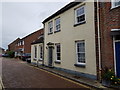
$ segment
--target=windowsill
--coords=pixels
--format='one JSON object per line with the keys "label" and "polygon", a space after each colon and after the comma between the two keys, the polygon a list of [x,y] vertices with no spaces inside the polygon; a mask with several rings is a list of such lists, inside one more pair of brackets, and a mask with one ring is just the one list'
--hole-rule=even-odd
{"label": "windowsill", "polygon": [[57,30],[59,31],[54,31],[54,33],[60,32],[62,30]]}
{"label": "windowsill", "polygon": [[44,61],[41,59],[39,59],[39,61]]}
{"label": "windowsill", "polygon": [[78,67],[85,68],[85,65],[81,64],[74,64],[74,66]]}
{"label": "windowsill", "polygon": [[61,64],[61,62],[59,61],[55,61],[56,64]]}
{"label": "windowsill", "polygon": [[79,25],[85,24],[87,22],[85,21],[82,22],[77,24],[74,24],[74,28],[75,27]]}
{"label": "windowsill", "polygon": [[53,32],[49,33],[48,34],[48,35],[53,34]]}

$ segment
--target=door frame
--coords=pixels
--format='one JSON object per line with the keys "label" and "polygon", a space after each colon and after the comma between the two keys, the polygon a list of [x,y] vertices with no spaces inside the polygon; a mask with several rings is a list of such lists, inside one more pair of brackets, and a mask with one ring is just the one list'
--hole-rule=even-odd
{"label": "door frame", "polygon": [[114,65],[115,75],[117,75],[116,62],[116,55],[115,44],[116,42],[120,42],[120,40],[115,40],[115,36],[113,36],[113,42],[114,54]]}
{"label": "door frame", "polygon": [[[48,50],[48,66],[50,67],[53,67],[53,47],[50,47],[49,45]],[[52,56],[51,61],[51,66],[50,65],[50,55],[49,57],[50,53],[50,48],[52,52],[51,55],[52,55],[51,58]]]}

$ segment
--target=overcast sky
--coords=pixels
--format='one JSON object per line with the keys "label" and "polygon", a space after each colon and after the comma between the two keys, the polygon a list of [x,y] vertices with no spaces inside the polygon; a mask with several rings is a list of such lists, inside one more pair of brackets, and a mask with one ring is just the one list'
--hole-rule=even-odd
{"label": "overcast sky", "polygon": [[0,2],[0,34],[3,34],[1,35],[0,36],[1,39],[2,37],[2,41],[0,41],[0,46],[2,45],[3,48],[7,49],[7,45],[13,41],[17,38],[19,37],[22,38],[27,35],[43,27],[42,22],[44,19],[51,15],[62,7],[66,5],[66,4],[70,2],[70,0],[66,0],[65,2],[61,1],[63,2],[6,2],[8,1],[4,2]]}

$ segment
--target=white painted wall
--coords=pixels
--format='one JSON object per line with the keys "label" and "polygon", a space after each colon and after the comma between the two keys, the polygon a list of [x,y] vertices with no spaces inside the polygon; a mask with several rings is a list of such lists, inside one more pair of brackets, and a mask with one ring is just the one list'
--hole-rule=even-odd
{"label": "white painted wall", "polygon": [[[95,75],[96,75],[96,58],[95,41],[95,32],[94,15],[94,2],[85,2],[87,3],[82,3],[70,9],[50,20],[50,21],[53,20],[53,22],[56,18],[60,17],[61,21],[61,31],[56,33],[54,33],[50,35],[48,35],[48,23],[49,21],[45,23],[45,39],[44,46],[45,44],[44,53],[44,61],[45,65],[48,65],[48,49],[46,49],[47,45],[46,45],[48,42],[59,43],[61,44],[61,54],[62,61],[61,59],[61,64],[55,64],[53,61],[53,63],[55,67],[59,67],[76,71],[90,74]],[[75,41],[77,41],[78,40],[85,40],[85,44],[86,60],[86,67],[84,68],[82,68],[74,66],[77,60],[76,59],[76,52]],[[75,22],[74,17],[75,19],[74,10],[74,9],[82,5],[85,4],[86,18],[86,23],[78,26],[74,27]],[[55,54],[55,50],[54,48],[53,54],[53,58],[54,62],[56,59]],[[55,26],[54,24],[53,26]]]}
{"label": "white painted wall", "polygon": [[[41,43],[37,44],[35,44],[31,45],[31,62],[33,63],[37,63],[39,60],[39,62],[41,65],[43,61],[41,60],[40,59],[40,48],[39,47],[44,45]],[[37,58],[35,58],[35,52],[34,47],[37,46]],[[34,59],[35,59],[35,60],[34,61]]]}

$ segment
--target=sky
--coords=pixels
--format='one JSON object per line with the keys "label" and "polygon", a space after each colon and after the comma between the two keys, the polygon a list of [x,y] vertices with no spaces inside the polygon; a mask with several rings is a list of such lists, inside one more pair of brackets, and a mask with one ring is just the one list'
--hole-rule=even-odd
{"label": "sky", "polygon": [[42,21],[47,18],[47,17],[51,15],[70,2],[70,0],[65,0],[60,2],[53,0],[49,0],[49,3],[48,0],[44,1],[28,0],[16,0],[16,3],[15,0],[6,0],[1,2],[0,3],[0,47],[4,47],[2,48],[7,49],[9,44],[17,38],[19,37],[22,38],[31,33],[38,30],[38,29],[43,28]]}

